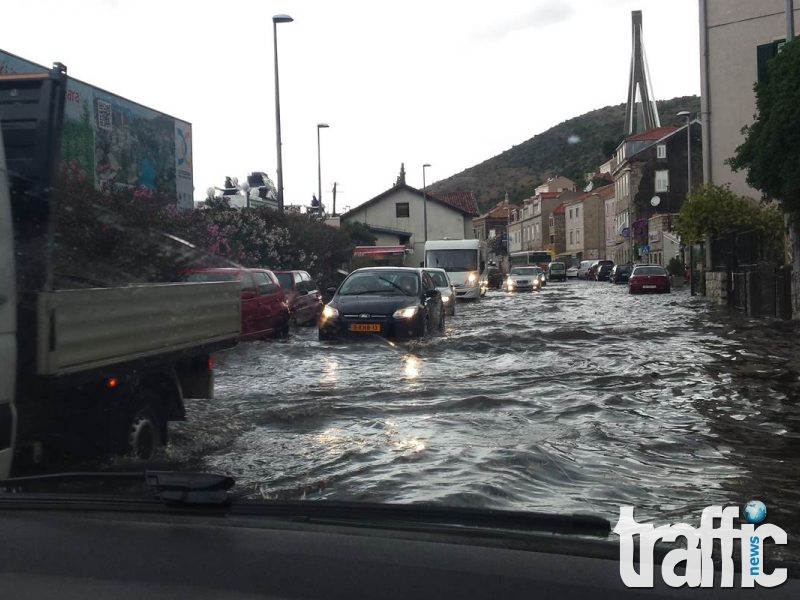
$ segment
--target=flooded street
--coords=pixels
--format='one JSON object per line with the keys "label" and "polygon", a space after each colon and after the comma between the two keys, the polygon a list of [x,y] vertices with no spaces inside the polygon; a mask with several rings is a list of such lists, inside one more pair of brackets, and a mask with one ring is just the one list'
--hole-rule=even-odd
{"label": "flooded street", "polygon": [[289,341],[246,343],[216,359],[217,399],[187,402],[188,421],[171,425],[170,466],[224,472],[235,477],[241,489],[253,497],[357,500],[381,502],[435,501],[451,505],[566,512],[591,510],[617,522],[620,505],[634,505],[639,519],[698,523],[701,509],[711,504],[742,504],[756,497],[767,504],[771,521],[784,528],[792,539],[799,529],[800,427],[797,327],[790,323],[755,320],[712,307],[682,289],[665,296],[628,296],[626,286],[574,281],[549,284],[541,293],[513,295],[491,291],[480,302],[460,304],[443,337],[395,346],[377,338],[345,343],[320,343],[315,328],[294,329]]}

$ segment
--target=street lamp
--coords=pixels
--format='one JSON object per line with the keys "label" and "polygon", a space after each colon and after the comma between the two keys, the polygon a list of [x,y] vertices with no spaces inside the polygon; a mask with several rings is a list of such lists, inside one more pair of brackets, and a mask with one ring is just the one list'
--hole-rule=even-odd
{"label": "street lamp", "polygon": [[429,241],[428,240],[427,215],[427,204],[426,181],[426,174],[425,169],[432,166],[429,164],[423,164],[423,187],[424,209],[424,224],[425,242]]}
{"label": "street lamp", "polygon": [[680,111],[677,116],[685,119],[687,127],[687,196],[691,195],[692,190],[691,173],[692,169],[691,152],[691,123],[692,113],[688,111]]}
{"label": "street lamp", "polygon": [[279,212],[284,212],[283,185],[282,152],[280,112],[279,85],[278,56],[277,33],[277,24],[293,22],[293,18],[285,14],[273,15],[274,60],[275,90],[276,124],[277,152],[277,186],[278,206]]}
{"label": "street lamp", "polygon": [[329,128],[329,125],[325,123],[318,123],[317,126],[318,157],[318,200],[320,204],[320,214],[322,214],[322,203],[321,180],[321,163],[320,140],[320,128]]}
{"label": "street lamp", "polygon": [[[691,174],[692,167],[691,154],[691,121],[692,113],[688,111],[680,111],[677,116],[685,119],[687,127],[687,201],[691,196],[692,191]],[[690,249],[690,295],[694,295],[695,290],[694,281],[694,272],[695,268],[694,261],[694,241],[692,239]]]}

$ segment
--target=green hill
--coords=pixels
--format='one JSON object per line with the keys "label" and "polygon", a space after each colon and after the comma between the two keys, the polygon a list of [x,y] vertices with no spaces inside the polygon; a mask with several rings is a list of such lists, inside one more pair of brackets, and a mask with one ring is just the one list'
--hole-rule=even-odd
{"label": "green hill", "polygon": [[[512,201],[517,202],[532,195],[535,188],[551,176],[560,175],[567,176],[582,185],[585,173],[594,170],[611,156],[617,146],[623,139],[625,104],[595,110],[564,122],[494,157],[430,186],[434,193],[467,189],[474,192],[482,212],[504,197],[507,190]],[[696,96],[688,96],[657,102],[661,125],[679,125],[684,121],[675,116],[679,111],[688,110],[698,115],[700,108],[700,98]]]}

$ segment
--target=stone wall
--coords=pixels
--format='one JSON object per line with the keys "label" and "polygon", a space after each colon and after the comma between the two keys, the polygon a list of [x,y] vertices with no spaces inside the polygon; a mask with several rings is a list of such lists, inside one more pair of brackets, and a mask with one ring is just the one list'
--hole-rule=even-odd
{"label": "stone wall", "polygon": [[708,300],[718,305],[727,305],[727,273],[723,272],[709,272],[705,273],[705,295]]}

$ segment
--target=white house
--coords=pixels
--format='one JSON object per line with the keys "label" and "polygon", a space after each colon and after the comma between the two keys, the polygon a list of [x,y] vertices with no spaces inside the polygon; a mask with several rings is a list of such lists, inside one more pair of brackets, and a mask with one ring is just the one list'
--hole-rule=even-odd
{"label": "white house", "polygon": [[[401,171],[396,183],[386,191],[341,215],[341,222],[361,222],[368,226],[376,236],[378,245],[405,245],[408,249],[405,262],[407,266],[419,266],[424,260],[424,245],[426,240],[425,223],[425,201],[423,192],[406,184],[404,167]],[[454,192],[434,195],[427,194],[427,240],[458,239],[474,239],[472,218],[479,215],[478,206],[471,192]]]}

